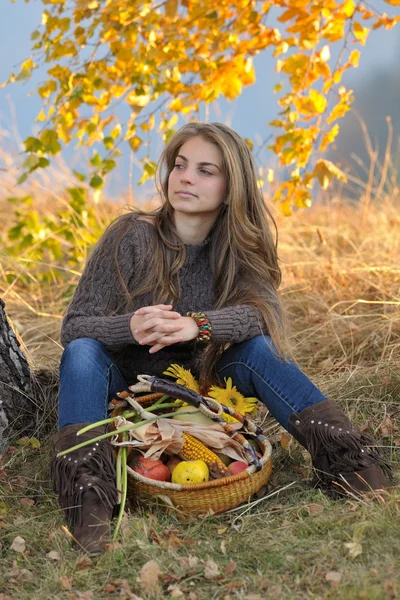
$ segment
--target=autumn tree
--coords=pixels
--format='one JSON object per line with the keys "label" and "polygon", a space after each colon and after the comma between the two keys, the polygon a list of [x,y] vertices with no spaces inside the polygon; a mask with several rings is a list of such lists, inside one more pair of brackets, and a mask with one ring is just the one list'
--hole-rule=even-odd
{"label": "autumn tree", "polygon": [[[286,75],[286,82],[275,89],[281,109],[279,117],[270,124],[279,130],[270,148],[279,156],[280,164],[290,167],[290,179],[277,190],[276,197],[286,213],[292,204],[307,206],[311,203],[310,190],[315,177],[326,188],[332,176],[344,178],[343,174],[328,161],[320,160],[312,162],[312,157],[325,149],[339,133],[338,121],[350,108],[353,93],[341,84],[342,75],[348,68],[357,66],[360,54],[355,45],[364,45],[371,27],[392,27],[399,18],[377,13],[368,3],[350,0],[340,3],[334,1],[278,0],[271,2],[240,0],[222,3],[217,7],[211,1],[169,0],[162,2],[122,0],[41,0],[46,7],[42,17],[42,29],[32,32],[33,54],[9,80],[25,79],[40,62],[49,64],[48,78],[37,90],[45,104],[37,119],[45,124],[39,136],[25,139],[25,148],[29,154],[24,164],[28,172],[48,165],[48,158],[74,139],[85,145],[101,144],[102,152],[96,152],[91,162],[95,169],[89,184],[95,188],[100,187],[106,174],[114,168],[121,141],[126,139],[134,152],[146,146],[146,134],[153,129],[159,115],[159,129],[166,141],[172,135],[180,114],[196,114],[202,102],[208,103],[222,95],[231,99],[239,95],[243,87],[256,81],[251,57],[271,46],[273,47],[277,70]],[[123,102],[129,107],[129,117],[121,124],[115,114],[115,106]],[[154,174],[155,164],[145,155],[142,181]],[[268,19],[273,9],[281,28],[268,27]],[[339,55],[331,67],[331,46],[341,45]],[[400,5],[399,0],[387,0],[387,4]]]}
{"label": "autumn tree", "polygon": [[[122,141],[127,140],[132,151],[140,153],[143,164],[142,182],[154,174],[155,166],[147,151],[150,131],[157,126],[165,141],[172,135],[180,115],[196,116],[202,103],[208,103],[221,96],[232,100],[255,81],[253,57],[267,48],[272,48],[277,71],[283,74],[282,83],[275,87],[279,109],[278,117],[270,125],[276,130],[270,148],[288,170],[288,178],[276,190],[275,198],[288,215],[293,204],[301,207],[310,206],[313,182],[317,179],[324,189],[333,177],[344,179],[344,174],[330,162],[321,158],[321,154],[339,133],[339,120],[350,109],[353,91],[342,84],[344,71],[358,66],[361,48],[366,42],[371,29],[391,28],[400,17],[379,13],[369,2],[350,0],[339,2],[332,0],[223,0],[218,3],[207,0],[43,0],[42,26],[32,33],[32,56],[23,63],[19,72],[11,74],[10,81],[27,79],[38,65],[47,64],[47,78],[36,90],[43,100],[43,107],[37,119],[44,125],[39,135],[25,139],[26,156],[22,180],[31,172],[49,164],[49,159],[61,151],[63,144],[95,145],[89,182],[93,188],[100,188],[107,173],[115,167]],[[123,104],[127,108],[125,121],[116,116],[116,107]],[[400,7],[400,0],[386,0],[386,4]]]}

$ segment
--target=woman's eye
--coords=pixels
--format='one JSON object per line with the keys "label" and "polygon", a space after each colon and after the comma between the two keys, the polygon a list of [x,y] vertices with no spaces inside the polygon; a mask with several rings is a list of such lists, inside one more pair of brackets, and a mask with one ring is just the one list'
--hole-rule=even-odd
{"label": "woman's eye", "polygon": [[174,165],[175,170],[176,169],[181,169],[179,168],[184,166],[184,165],[180,163],[178,163]]}
{"label": "woman's eye", "polygon": [[200,173],[207,175],[212,175],[213,173],[205,169],[200,169]]}

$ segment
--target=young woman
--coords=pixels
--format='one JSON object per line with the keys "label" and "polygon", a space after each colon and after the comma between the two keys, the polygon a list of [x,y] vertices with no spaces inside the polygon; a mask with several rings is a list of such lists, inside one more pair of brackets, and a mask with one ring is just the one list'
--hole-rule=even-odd
{"label": "young woman", "polygon": [[[244,139],[224,124],[189,123],[179,130],[165,148],[159,164],[160,208],[150,213],[136,211],[118,218],[102,236],[82,276],[63,323],[62,342],[65,348],[60,367],[59,430],[53,441],[56,453],[76,444],[76,432],[86,423],[96,422],[106,417],[109,398],[136,381],[137,374],[161,375],[171,363],[177,363],[197,374],[202,381],[231,377],[244,395],[256,397],[266,405],[272,414],[311,454],[319,485],[327,489],[364,491],[388,487],[387,467],[372,448],[373,440],[356,429],[335,402],[326,398],[287,357],[283,310],[278,291],[281,279],[276,246],[269,224],[273,221],[258,187],[254,163]],[[110,443],[103,442],[54,459],[52,467],[54,486],[76,539],[81,546],[92,553],[101,552],[108,537],[109,523],[116,500],[115,473]],[[96,428],[82,437],[90,440],[102,431]]]}

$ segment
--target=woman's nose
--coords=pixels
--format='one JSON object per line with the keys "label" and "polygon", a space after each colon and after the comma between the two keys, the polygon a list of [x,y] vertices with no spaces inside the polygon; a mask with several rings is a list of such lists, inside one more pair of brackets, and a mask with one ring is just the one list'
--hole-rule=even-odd
{"label": "woman's nose", "polygon": [[192,184],[194,180],[194,177],[192,171],[187,168],[181,174],[181,182],[183,183],[187,183]]}

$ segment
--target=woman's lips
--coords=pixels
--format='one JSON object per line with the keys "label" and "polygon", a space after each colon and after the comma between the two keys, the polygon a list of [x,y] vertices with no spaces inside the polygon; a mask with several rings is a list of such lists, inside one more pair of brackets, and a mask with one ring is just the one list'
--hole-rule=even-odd
{"label": "woman's lips", "polygon": [[176,192],[177,195],[184,198],[193,198],[197,197],[196,195],[188,191],[183,190],[179,190],[181,191]]}

